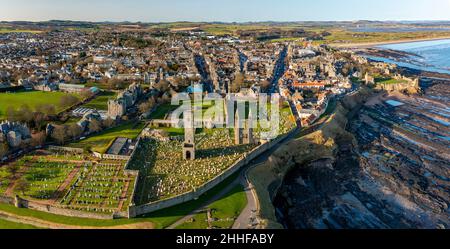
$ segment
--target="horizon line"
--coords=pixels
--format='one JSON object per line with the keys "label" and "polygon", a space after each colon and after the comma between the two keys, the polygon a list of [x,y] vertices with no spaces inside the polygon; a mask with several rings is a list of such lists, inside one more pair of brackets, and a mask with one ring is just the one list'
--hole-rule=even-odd
{"label": "horizon line", "polygon": [[47,20],[0,20],[0,24],[1,23],[26,22],[37,23],[57,21],[70,22],[75,22],[98,23],[134,23],[151,24],[174,23],[199,23],[197,24],[206,23],[222,23],[229,24],[236,23],[240,24],[251,23],[265,23],[269,22],[274,23],[290,23],[313,22],[319,23],[322,22],[329,22],[333,23],[346,22],[360,22],[364,21],[371,22],[450,22],[450,19],[427,19],[423,20],[417,19],[406,20],[408,19],[400,20],[384,20],[370,19],[348,20],[307,20],[285,21],[262,20],[252,21],[191,21],[187,20],[167,21],[135,21],[123,20],[119,21],[103,20],[94,21],[86,20],[64,19],[49,19]]}

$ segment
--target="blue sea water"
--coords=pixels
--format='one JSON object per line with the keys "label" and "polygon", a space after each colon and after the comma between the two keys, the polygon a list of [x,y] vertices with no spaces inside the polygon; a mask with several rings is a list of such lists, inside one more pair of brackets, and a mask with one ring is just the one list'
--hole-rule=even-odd
{"label": "blue sea water", "polygon": [[368,57],[372,59],[396,64],[400,66],[421,70],[450,74],[450,39],[446,39],[444,40],[440,40],[417,42],[384,45],[377,48],[389,49],[411,53],[416,55],[414,56],[410,56],[406,58],[399,60],[395,60],[387,58],[375,57]]}

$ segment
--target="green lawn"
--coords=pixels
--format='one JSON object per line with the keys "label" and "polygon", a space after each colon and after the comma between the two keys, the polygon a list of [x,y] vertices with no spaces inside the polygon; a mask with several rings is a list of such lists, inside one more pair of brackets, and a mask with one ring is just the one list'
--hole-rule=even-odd
{"label": "green lawn", "polygon": [[5,119],[7,110],[10,107],[17,109],[23,105],[27,105],[33,109],[40,105],[51,105],[55,106],[56,111],[60,112],[69,107],[60,105],[60,100],[62,96],[68,95],[67,93],[57,92],[30,91],[29,92],[23,91],[19,92],[11,93],[0,93],[0,119]]}
{"label": "green lawn", "polygon": [[138,136],[145,126],[145,123],[137,123],[132,122],[126,124],[115,127],[104,131],[96,135],[94,135],[86,139],[70,144],[69,147],[82,148],[89,151],[89,150],[99,152],[104,154],[115,138],[122,137],[134,139]]}
{"label": "green lawn", "polygon": [[100,110],[108,110],[108,100],[113,99],[117,96],[117,94],[113,92],[106,91],[101,93],[97,96],[97,97],[88,103],[84,105],[83,106],[83,107],[95,109]]}
{"label": "green lawn", "polygon": [[404,80],[399,80],[391,78],[376,78],[375,80],[377,84],[395,84],[406,83],[406,81]]}
{"label": "green lawn", "polygon": [[157,107],[157,108],[150,116],[151,119],[164,119],[166,115],[167,114],[172,111],[176,110],[179,106],[174,106],[169,103],[170,104],[163,104]]}
{"label": "green lawn", "polygon": [[[207,209],[211,210],[212,217],[215,219],[211,224],[213,228],[227,229],[231,228],[234,223],[234,221],[239,215],[245,207],[247,203],[246,195],[242,186],[240,184],[234,188],[224,197],[208,206]],[[177,229],[208,229],[207,215],[206,211],[195,215],[193,219],[177,227]]]}
{"label": "green lawn", "polygon": [[203,195],[196,200],[191,201],[169,208],[165,209],[146,215],[131,219],[104,220],[81,218],[62,216],[29,209],[20,209],[11,205],[0,203],[0,210],[13,214],[22,216],[38,218],[43,220],[61,224],[82,226],[103,227],[107,227],[144,222],[152,222],[155,226],[155,228],[160,229],[165,228],[182,218],[201,206],[210,199],[219,193],[224,188],[233,182],[240,174],[236,173],[225,180],[220,184]]}
{"label": "green lawn", "polygon": [[0,218],[0,229],[38,229],[37,227],[30,225],[13,222],[5,220]]}
{"label": "green lawn", "polygon": [[150,127],[153,129],[166,131],[169,135],[170,136],[180,136],[184,135],[184,130],[183,128],[163,127]]}

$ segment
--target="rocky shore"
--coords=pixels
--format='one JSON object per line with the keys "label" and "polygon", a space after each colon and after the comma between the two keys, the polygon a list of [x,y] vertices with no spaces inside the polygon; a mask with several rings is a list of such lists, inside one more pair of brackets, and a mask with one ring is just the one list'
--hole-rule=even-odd
{"label": "rocky shore", "polygon": [[[449,204],[450,176],[449,164],[450,160],[450,131],[449,127],[450,121],[450,98],[449,81],[429,79],[427,85],[422,89],[423,93],[409,96],[398,91],[373,93],[360,108],[348,108],[354,115],[347,115],[349,122],[343,127],[347,132],[335,137],[333,157],[324,157],[295,164],[285,178],[274,199],[277,220],[288,228],[330,228],[334,229],[369,228],[450,228]],[[389,105],[389,101],[401,104],[396,107]]]}

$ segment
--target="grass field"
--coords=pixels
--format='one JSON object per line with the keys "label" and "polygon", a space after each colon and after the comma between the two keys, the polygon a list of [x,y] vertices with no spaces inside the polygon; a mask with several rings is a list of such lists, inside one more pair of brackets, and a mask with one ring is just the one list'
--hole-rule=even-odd
{"label": "grass field", "polygon": [[376,78],[375,81],[377,84],[395,84],[406,83],[406,81],[404,80],[399,80],[391,78]]}
{"label": "grass field", "polygon": [[17,109],[24,105],[28,105],[31,109],[35,109],[39,105],[54,105],[57,112],[60,112],[69,107],[60,105],[60,100],[62,96],[68,95],[67,93],[57,92],[52,92],[32,91],[28,92],[22,91],[24,92],[6,93],[0,93],[0,119],[5,119],[7,110],[10,107]]}
{"label": "grass field", "polygon": [[170,104],[170,103],[168,104],[163,104],[157,107],[156,109],[150,116],[151,119],[164,119],[166,115],[167,114],[177,109],[180,106],[175,106]]}
{"label": "grass field", "polygon": [[30,225],[13,222],[5,220],[0,218],[0,229],[38,229],[37,227]]}
{"label": "grass field", "polygon": [[[211,223],[211,228],[228,229],[233,226],[235,220],[246,206],[247,202],[246,196],[243,188],[240,184],[234,188],[224,197],[208,206],[207,209],[210,209],[213,220]],[[207,220],[207,211],[196,214],[192,220],[184,223],[177,227],[177,229],[206,229],[210,227]]]}
{"label": "grass field", "polygon": [[83,107],[95,109],[100,110],[108,110],[108,100],[113,99],[117,96],[117,94],[113,92],[106,91],[101,93],[97,96],[97,97],[88,103],[84,105],[83,106]]}
{"label": "grass field", "polygon": [[44,31],[36,30],[22,30],[12,29],[0,28],[0,34],[11,33],[41,33]]}
{"label": "grass field", "polygon": [[88,151],[90,150],[102,153],[105,153],[108,148],[115,138],[119,137],[123,137],[127,138],[134,139],[138,136],[145,126],[145,123],[137,123],[132,122],[130,123],[124,124],[104,131],[98,134],[92,136],[86,139],[70,144],[69,147],[82,148]]}

